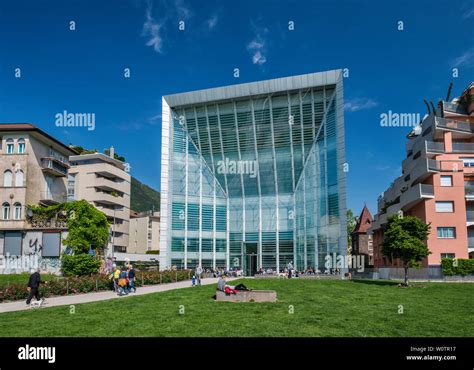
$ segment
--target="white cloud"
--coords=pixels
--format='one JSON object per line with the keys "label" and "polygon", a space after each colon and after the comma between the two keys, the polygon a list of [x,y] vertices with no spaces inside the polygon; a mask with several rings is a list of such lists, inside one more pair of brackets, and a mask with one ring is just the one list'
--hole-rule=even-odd
{"label": "white cloud", "polygon": [[376,107],[378,104],[374,100],[370,99],[355,98],[344,103],[344,109],[348,111],[353,112],[369,109]]}
{"label": "white cloud", "polygon": [[151,3],[148,3],[146,11],[146,20],[143,26],[143,37],[147,37],[148,41],[146,43],[147,46],[152,46],[155,51],[162,54],[163,39],[160,33],[160,31],[163,25],[155,21],[151,14]]}
{"label": "white cloud", "polygon": [[175,0],[174,3],[176,10],[180,19],[181,20],[185,20],[191,17],[192,16],[192,12],[191,11],[186,5],[183,0]]}
{"label": "white cloud", "polygon": [[462,18],[464,19],[468,19],[474,16],[474,8],[469,10],[468,10],[463,14]]}
{"label": "white cloud", "polygon": [[250,42],[247,46],[247,50],[251,53],[252,57],[252,64],[263,65],[267,60],[266,56],[267,50],[265,36],[269,29],[265,28],[260,30],[257,29],[255,36]]}
{"label": "white cloud", "polygon": [[474,49],[470,49],[472,50],[468,50],[458,57],[452,60],[452,63],[451,63],[453,67],[460,67],[464,66],[466,67],[474,65]]}
{"label": "white cloud", "polygon": [[215,15],[213,16],[207,20],[208,29],[210,30],[214,29],[217,24],[218,20],[218,17]]}

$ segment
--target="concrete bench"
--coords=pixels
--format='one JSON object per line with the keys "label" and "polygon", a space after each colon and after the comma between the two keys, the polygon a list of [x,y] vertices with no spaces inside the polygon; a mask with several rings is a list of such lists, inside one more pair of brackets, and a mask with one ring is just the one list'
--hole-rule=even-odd
{"label": "concrete bench", "polygon": [[226,295],[223,291],[216,290],[216,301],[239,302],[276,302],[277,298],[276,291],[270,290],[259,290],[243,291],[239,291],[235,294]]}

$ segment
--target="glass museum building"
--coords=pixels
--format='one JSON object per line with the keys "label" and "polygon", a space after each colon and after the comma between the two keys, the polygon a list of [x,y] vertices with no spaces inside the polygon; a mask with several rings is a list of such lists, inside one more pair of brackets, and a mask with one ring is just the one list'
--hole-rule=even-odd
{"label": "glass museum building", "polygon": [[326,256],[345,255],[347,250],[343,94],[342,69],[324,72],[228,86],[165,96],[162,100],[161,212],[160,229],[160,268],[165,269],[175,266],[179,269],[196,267],[241,270],[247,275],[254,275],[259,269],[281,271],[291,262],[297,270],[316,269],[325,270]]}

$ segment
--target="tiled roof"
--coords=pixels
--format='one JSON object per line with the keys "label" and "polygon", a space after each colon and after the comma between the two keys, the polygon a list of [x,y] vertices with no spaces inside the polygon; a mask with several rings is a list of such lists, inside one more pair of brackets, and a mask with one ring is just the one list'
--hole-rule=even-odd
{"label": "tiled roof", "polygon": [[370,227],[373,221],[372,215],[366,205],[363,209],[362,211],[354,229],[353,233],[366,233]]}

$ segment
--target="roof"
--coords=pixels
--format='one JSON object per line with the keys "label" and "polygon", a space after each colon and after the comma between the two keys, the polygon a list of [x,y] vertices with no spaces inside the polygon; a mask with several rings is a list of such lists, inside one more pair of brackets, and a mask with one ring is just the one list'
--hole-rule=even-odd
{"label": "roof", "polygon": [[353,232],[351,233],[367,233],[373,221],[372,215],[366,205],[364,207],[358,219],[355,227]]}
{"label": "roof", "polygon": [[100,161],[106,162],[113,165],[114,166],[123,170],[125,169],[125,163],[121,161],[111,157],[108,155],[101,153],[97,152],[95,153],[83,154],[71,156],[69,159],[72,162],[83,161],[95,159],[102,160]]}
{"label": "roof", "polygon": [[301,75],[274,79],[233,85],[169,95],[162,97],[170,107],[176,107],[203,103],[211,101],[228,100],[243,97],[275,93],[278,92],[330,85],[335,85],[342,81],[342,69],[328,71]]}
{"label": "roof", "polygon": [[34,125],[29,123],[0,123],[0,133],[9,132],[30,132],[35,133],[51,141],[62,148],[68,152],[72,155],[77,154],[77,151],[66,145],[60,141]]}

